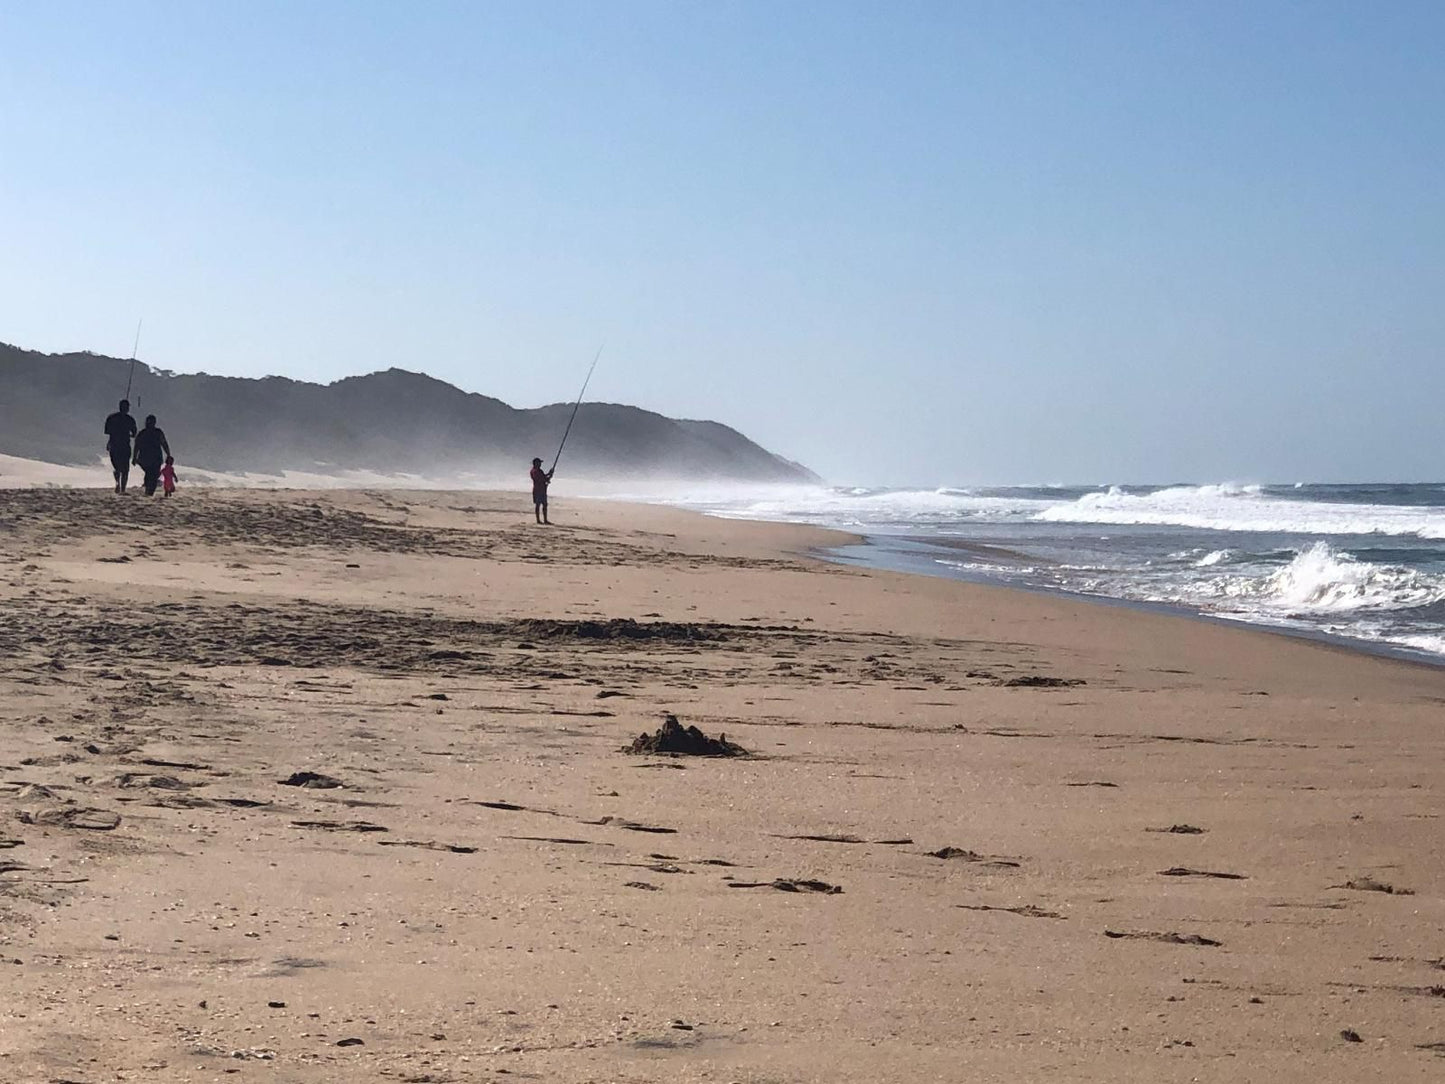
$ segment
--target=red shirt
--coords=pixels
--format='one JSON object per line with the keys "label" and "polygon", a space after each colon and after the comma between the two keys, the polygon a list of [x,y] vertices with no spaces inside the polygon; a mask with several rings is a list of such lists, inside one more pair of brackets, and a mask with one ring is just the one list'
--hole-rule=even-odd
{"label": "red shirt", "polygon": [[539,466],[534,466],[531,470],[530,475],[532,482],[534,494],[545,494],[550,480],[548,474]]}

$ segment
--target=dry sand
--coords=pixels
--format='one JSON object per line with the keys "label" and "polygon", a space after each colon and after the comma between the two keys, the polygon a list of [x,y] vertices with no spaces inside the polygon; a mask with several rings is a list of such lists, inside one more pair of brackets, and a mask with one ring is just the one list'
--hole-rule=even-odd
{"label": "dry sand", "polygon": [[[532,525],[525,494],[184,490],[170,502],[77,489],[0,492],[0,1081],[1070,1081],[1437,1080],[1445,1076],[1445,878],[1440,830],[1445,672],[1258,632],[1011,591],[825,565],[805,553],[840,539],[815,530],[712,520],[667,510],[557,500],[551,530]],[[669,713],[753,751],[748,758],[667,758],[620,751]],[[342,786],[287,785],[308,771]]]}

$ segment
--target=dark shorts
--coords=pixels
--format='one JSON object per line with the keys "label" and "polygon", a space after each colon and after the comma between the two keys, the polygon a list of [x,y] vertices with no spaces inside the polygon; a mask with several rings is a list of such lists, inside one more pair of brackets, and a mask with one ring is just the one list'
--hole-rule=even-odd
{"label": "dark shorts", "polygon": [[548,501],[547,490],[534,490],[533,495],[534,505],[547,505]]}
{"label": "dark shorts", "polygon": [[110,448],[109,453],[110,460],[114,470],[123,474],[128,474],[130,465],[131,455],[129,448]]}

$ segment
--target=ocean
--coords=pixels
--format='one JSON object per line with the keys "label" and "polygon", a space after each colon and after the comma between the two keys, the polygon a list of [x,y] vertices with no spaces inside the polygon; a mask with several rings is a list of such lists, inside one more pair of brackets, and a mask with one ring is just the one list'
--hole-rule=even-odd
{"label": "ocean", "polygon": [[789,487],[767,491],[698,493],[672,502],[722,516],[797,522],[844,529],[867,536],[867,544],[839,549],[836,559],[893,569],[1162,607],[1215,618],[1324,636],[1445,663],[1445,484],[1210,485],[1075,487],[1035,486],[904,489]]}

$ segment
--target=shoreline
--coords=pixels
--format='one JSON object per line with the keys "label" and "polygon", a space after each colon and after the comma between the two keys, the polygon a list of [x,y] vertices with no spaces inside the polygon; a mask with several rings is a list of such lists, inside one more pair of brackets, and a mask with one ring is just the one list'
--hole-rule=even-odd
{"label": "shoreline", "polygon": [[[919,567],[906,567],[902,561],[891,563],[887,560],[872,561],[842,552],[851,548],[864,549],[874,545],[875,534],[860,534],[857,541],[820,551],[821,559],[864,569],[873,568],[955,582],[969,583],[1049,597],[1094,603],[1118,609],[1186,618],[1221,627],[1268,633],[1329,646],[1337,649],[1436,669],[1445,667],[1445,656],[1401,645],[1332,633],[1219,615],[1173,603],[1138,600],[1007,581],[961,569],[949,574],[929,571],[920,559]],[[1027,556],[1005,548],[973,543],[962,539],[947,547],[984,555],[1007,555],[1023,559]],[[941,545],[935,540],[930,540],[929,545]]]}
{"label": "shoreline", "polygon": [[[294,1084],[356,1079],[511,1079],[876,1084],[880,1081],[1061,1079],[1135,1084],[1254,1075],[1305,1084],[1358,1080],[1362,1064],[1391,1079],[1430,1079],[1445,1032],[1435,995],[1445,895],[1443,672],[1251,629],[820,559],[838,532],[618,502],[554,501],[552,528],[533,526],[524,492],[191,490],[181,499],[120,501],[107,491],[0,490],[0,841],[0,1079],[46,1080],[115,1075],[179,1084],[253,1066]],[[739,757],[674,757],[627,751],[669,715],[747,750]]]}
{"label": "shoreline", "polygon": [[[1265,633],[1363,655],[1435,669],[1445,668],[1445,656],[1383,641],[1218,615],[1175,603],[1137,600],[1003,580],[961,569],[951,573],[937,573],[928,567],[932,559],[923,553],[915,565],[899,559],[873,561],[841,552],[853,548],[883,552],[878,539],[905,537],[788,520],[761,519],[687,509],[675,504],[604,497],[575,497],[567,500],[615,506],[629,505],[700,515],[708,519],[794,528],[836,536],[832,545],[810,547],[818,561],[865,569],[877,569],[950,582],[975,584],[1049,598],[1093,603],[1130,612],[1182,617],[1218,627]],[[512,491],[477,489],[408,488],[416,479],[401,477],[375,480],[335,479],[337,485],[314,489],[318,477],[303,474],[291,479],[284,477],[257,479],[215,475],[220,484],[212,481],[187,486],[192,492],[261,491],[279,494],[326,493],[338,494],[367,492],[495,495]],[[39,461],[0,457],[9,471],[26,468],[12,477],[31,480],[15,485],[0,484],[0,493],[7,489],[40,489],[109,492],[109,487],[98,482],[100,467],[61,467]],[[951,536],[938,536],[916,543],[1010,561],[1048,562],[1013,549]]]}
{"label": "shoreline", "polygon": [[[1435,669],[1445,669],[1445,656],[1383,641],[1218,615],[1175,603],[1137,600],[1008,581],[961,569],[941,574],[930,569],[932,558],[922,553],[914,565],[900,559],[871,561],[842,552],[850,548],[885,552],[877,540],[896,537],[913,542],[907,537],[787,520],[763,519],[684,508],[675,504],[591,496],[567,498],[577,502],[615,506],[629,505],[697,515],[714,520],[788,527],[835,537],[832,544],[809,547],[812,555],[821,562],[865,569],[875,569],[949,582],[973,584],[1055,599],[1091,603],[1125,611],[1185,618],[1218,627],[1266,633],[1352,653]],[[336,485],[315,489],[316,476],[302,474],[290,479],[283,477],[258,479],[215,475],[216,480],[187,486],[193,492],[263,491],[278,494],[328,493],[333,494],[380,492],[398,493],[511,495],[511,490],[464,489],[406,488],[419,479],[400,476],[388,480],[335,479]],[[13,478],[30,479],[14,486],[0,482],[0,489],[36,489],[109,492],[109,486],[96,482],[102,469],[61,467],[39,461],[0,457],[0,465],[11,471],[25,468]],[[952,536],[936,536],[915,544],[956,550],[1009,561],[1048,562],[1012,549]],[[906,558],[906,553],[895,550],[894,558]],[[56,481],[61,474],[69,480]]]}
{"label": "shoreline", "polygon": [[715,514],[788,518],[807,523],[833,523],[868,532],[883,565],[1078,595],[1159,603],[1252,626],[1303,632],[1415,658],[1445,659],[1445,517],[1439,487],[1406,485],[1380,487],[1313,485],[1237,489],[1226,486],[1125,487],[1131,492],[1072,489],[893,491],[826,490],[814,494],[699,498],[690,504]]}

